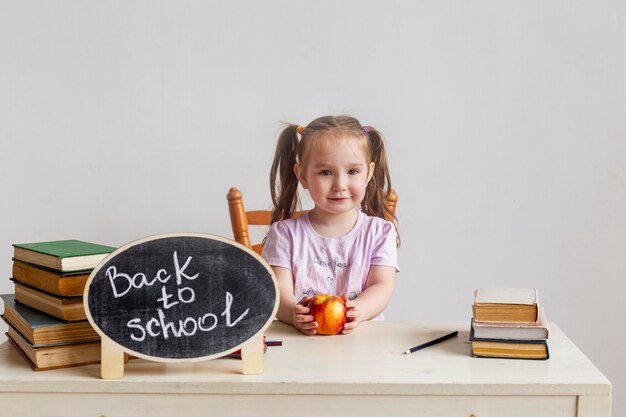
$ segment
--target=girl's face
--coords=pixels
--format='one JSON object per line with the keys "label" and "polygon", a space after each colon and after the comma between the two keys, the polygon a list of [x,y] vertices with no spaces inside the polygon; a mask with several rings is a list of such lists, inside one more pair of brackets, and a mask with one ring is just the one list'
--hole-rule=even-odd
{"label": "girl's face", "polygon": [[331,141],[332,145],[325,145],[318,149],[310,152],[304,167],[296,164],[295,168],[296,174],[303,187],[308,190],[315,204],[315,208],[329,214],[341,214],[359,207],[364,197],[366,187],[373,174],[374,162],[368,163],[364,150],[352,136],[340,136]]}

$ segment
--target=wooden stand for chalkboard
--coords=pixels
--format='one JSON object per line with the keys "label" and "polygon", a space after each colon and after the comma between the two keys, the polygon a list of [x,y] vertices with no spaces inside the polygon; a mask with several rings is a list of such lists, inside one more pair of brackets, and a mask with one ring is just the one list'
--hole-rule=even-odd
{"label": "wooden stand for chalkboard", "polygon": [[[124,364],[126,361],[127,355],[121,347],[104,337],[101,344],[101,379],[119,379],[123,377],[124,373]],[[247,375],[260,374],[264,373],[264,353],[263,336],[255,336],[249,340],[243,345],[241,350],[242,366],[242,373]],[[174,362],[186,362],[182,359]]]}
{"label": "wooden stand for chalkboard", "polygon": [[264,353],[263,336],[255,336],[246,342],[242,348],[241,352],[242,362],[242,374],[262,374],[264,370]]}
{"label": "wooden stand for chalkboard", "polygon": [[124,371],[124,351],[116,344],[111,341],[107,338],[102,338],[101,345],[101,379],[118,379],[123,377]]}

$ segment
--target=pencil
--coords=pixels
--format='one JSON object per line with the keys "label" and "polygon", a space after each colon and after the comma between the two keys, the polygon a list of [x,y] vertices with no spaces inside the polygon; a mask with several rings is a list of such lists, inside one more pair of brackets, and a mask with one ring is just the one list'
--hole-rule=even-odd
{"label": "pencil", "polygon": [[411,348],[405,351],[404,354],[410,354],[414,352],[425,348],[439,343],[449,339],[457,335],[458,335],[458,331],[455,331],[451,333],[430,341]]}

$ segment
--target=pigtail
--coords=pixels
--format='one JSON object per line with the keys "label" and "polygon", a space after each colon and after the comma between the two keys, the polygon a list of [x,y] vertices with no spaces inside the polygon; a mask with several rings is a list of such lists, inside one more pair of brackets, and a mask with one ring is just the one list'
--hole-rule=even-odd
{"label": "pigtail", "polygon": [[[369,142],[371,154],[371,160],[375,165],[372,177],[366,188],[365,195],[362,204],[362,210],[367,214],[371,216],[376,216],[391,221],[398,232],[398,222],[396,216],[389,208],[386,203],[392,189],[389,168],[388,169],[387,155],[382,134],[372,127],[367,127],[366,132]],[[398,233],[398,247],[400,241]]]}
{"label": "pigtail", "polygon": [[391,188],[391,182],[388,168],[386,152],[384,146],[382,135],[372,127],[368,127],[367,133],[371,154],[371,161],[375,163],[374,172],[370,181],[367,186],[362,204],[362,208],[365,213],[371,216],[375,216],[388,219],[391,214],[386,208],[385,202]]}
{"label": "pigtail", "polygon": [[289,125],[284,129],[279,137],[272,166],[270,172],[270,189],[273,206],[271,217],[271,223],[290,218],[300,205],[298,193],[298,180],[294,171],[294,167],[297,161],[298,142],[299,142],[295,125]]}

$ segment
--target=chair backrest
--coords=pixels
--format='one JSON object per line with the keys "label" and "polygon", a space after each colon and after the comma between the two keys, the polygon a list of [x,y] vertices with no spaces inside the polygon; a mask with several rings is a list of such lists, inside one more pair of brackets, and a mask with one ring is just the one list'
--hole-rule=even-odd
{"label": "chair backrest", "polygon": [[[227,195],[231,224],[234,240],[252,249],[260,255],[263,248],[263,243],[253,244],[251,243],[248,225],[262,226],[269,226],[271,222],[271,211],[267,210],[259,210],[245,211],[242,194],[236,187],[231,187]],[[385,204],[391,213],[395,215],[397,201],[398,197],[393,188],[388,196]],[[309,211],[298,211],[293,217],[297,217]]]}

